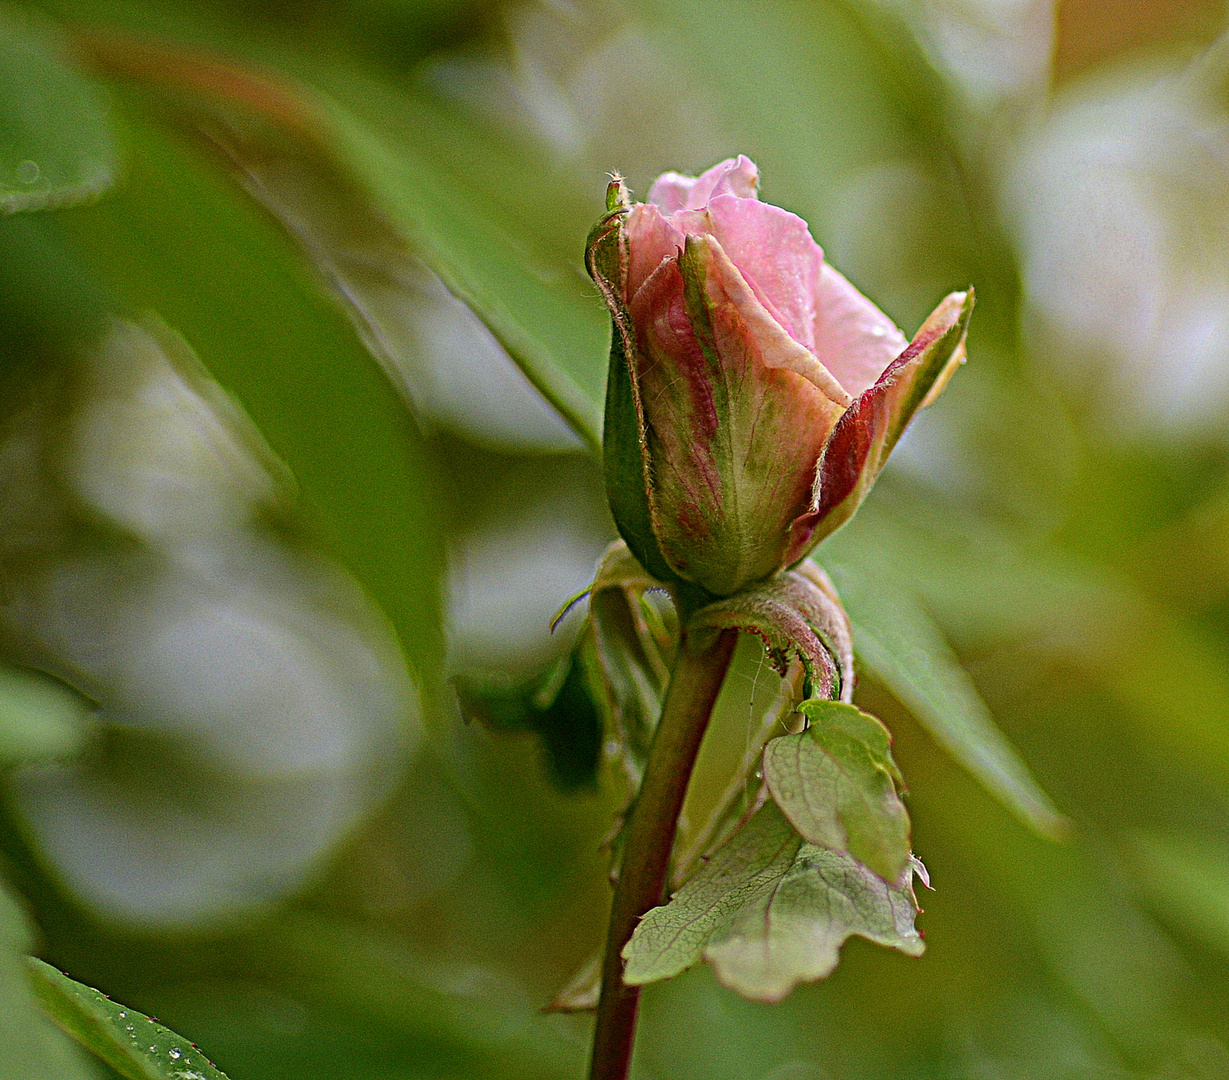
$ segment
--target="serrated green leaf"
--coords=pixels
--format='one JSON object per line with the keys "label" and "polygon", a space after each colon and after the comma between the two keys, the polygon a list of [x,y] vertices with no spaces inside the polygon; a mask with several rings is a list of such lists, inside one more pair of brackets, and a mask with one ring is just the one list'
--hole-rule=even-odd
{"label": "serrated green leaf", "polygon": [[87,1080],[92,1074],[85,1065],[83,1056],[63,1034],[47,1019],[32,996],[25,972],[25,955],[33,946],[29,922],[16,899],[0,884],[0,1080]]}
{"label": "serrated green leaf", "polygon": [[626,963],[624,980],[634,986],[672,977],[703,959],[711,963],[720,982],[746,997],[769,1002],[781,1000],[799,982],[824,978],[835,968],[843,942],[853,933],[916,956],[925,948],[914,924],[917,908],[909,875],[902,887],[892,887],[850,857],[806,843],[770,799],[668,903],[646,914],[622,953]]}
{"label": "serrated green leaf", "polygon": [[30,984],[47,1013],[71,1036],[128,1080],[228,1080],[191,1042],[143,1014],[113,1001],[99,991],[78,982],[38,959],[32,957],[27,960]]}
{"label": "serrated green leaf", "polygon": [[91,703],[66,685],[38,672],[0,663],[0,766],[17,762],[68,756],[80,750],[86,739],[88,716],[92,709]]}
{"label": "serrated green leaf", "polygon": [[775,802],[806,841],[836,852],[846,852],[890,883],[899,881],[910,861],[910,827],[908,815],[895,787],[901,778],[890,751],[891,740],[888,731],[877,719],[846,703],[812,699],[798,707],[811,721],[809,729],[769,741],[764,752],[764,779]]}
{"label": "serrated green leaf", "polygon": [[1067,823],[1031,775],[1023,760],[995,725],[986,706],[937,626],[909,591],[902,575],[889,574],[861,559],[829,563],[853,622],[855,646],[860,660],[898,697],[940,744],[1025,823],[1043,835],[1056,838],[1066,835]]}
{"label": "serrated green leaf", "polygon": [[66,206],[98,196],[115,182],[117,153],[111,129],[106,99],[100,88],[69,64],[47,27],[37,25],[10,9],[0,9],[0,212],[9,213]]}

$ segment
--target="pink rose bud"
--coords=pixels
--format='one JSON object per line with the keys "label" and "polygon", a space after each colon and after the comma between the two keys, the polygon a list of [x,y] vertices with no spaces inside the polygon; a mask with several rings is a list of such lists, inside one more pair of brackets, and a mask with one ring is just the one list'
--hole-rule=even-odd
{"label": "pink rose bud", "polygon": [[620,181],[610,184],[607,213],[590,234],[586,263],[612,314],[614,325],[604,437],[608,494],[617,525],[632,552],[653,575],[667,582],[690,582],[723,597],[794,565],[853,514],[913,414],[936,396],[960,362],[973,293],[953,293],[938,306],[911,343],[882,312],[827,263],[802,218],[757,199],[757,167],[743,156],[718,164],[696,179],[668,173],[656,180],[647,203],[630,206]]}

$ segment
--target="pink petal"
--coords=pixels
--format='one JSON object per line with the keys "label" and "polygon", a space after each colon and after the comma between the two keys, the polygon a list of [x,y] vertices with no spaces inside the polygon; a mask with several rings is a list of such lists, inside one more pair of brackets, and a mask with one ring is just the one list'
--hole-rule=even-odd
{"label": "pink petal", "polygon": [[749,199],[757,199],[758,169],[746,156],[741,155],[715,165],[696,179],[673,172],[662,174],[650,189],[649,202],[655,204],[667,215],[686,209],[702,209],[714,195],[727,194]]}
{"label": "pink petal", "polygon": [[719,195],[730,195],[745,199],[758,200],[758,170],[755,164],[742,154],[736,158],[723,162],[701,174],[692,193],[692,208],[697,205],[696,200],[703,198],[703,205]]}
{"label": "pink petal", "polygon": [[[737,315],[738,323],[754,342],[756,354],[762,367],[788,370],[800,375],[813,387],[820,390],[825,401],[823,408],[829,412],[833,421],[851,402],[851,398],[811,352],[788,333],[782,321],[765,307],[748,281],[714,236],[710,236],[706,241],[710,254],[709,276]],[[822,440],[828,436],[827,429],[807,433]]]}
{"label": "pink petal", "polygon": [[814,306],[823,265],[823,254],[801,218],[778,207],[751,200],[721,194],[710,201],[706,212],[689,211],[675,216],[675,222],[688,234],[711,233],[754,291],[758,299],[778,320],[787,333],[803,347],[814,352]]}
{"label": "pink petal", "polygon": [[676,172],[667,172],[659,177],[653,184],[650,190],[648,201],[660,209],[663,214],[670,215],[686,208],[693,190],[697,182],[697,178],[683,175]]}
{"label": "pink petal", "polygon": [[625,299],[629,304],[646,281],[660,265],[668,259],[676,257],[685,239],[680,229],[664,217],[657,206],[652,204],[635,204],[626,217],[625,232],[629,253]]}
{"label": "pink petal", "polygon": [[856,396],[874,384],[896,357],[906,348],[907,340],[891,320],[853,286],[843,275],[825,263],[818,277],[814,308],[814,353],[851,395]]}

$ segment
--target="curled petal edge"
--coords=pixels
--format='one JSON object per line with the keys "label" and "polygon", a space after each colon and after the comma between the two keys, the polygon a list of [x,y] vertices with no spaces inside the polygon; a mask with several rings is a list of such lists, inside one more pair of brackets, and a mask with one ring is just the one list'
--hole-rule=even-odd
{"label": "curled petal edge", "polygon": [[766,308],[744,276],[715,237],[690,237],[686,239],[686,250],[703,253],[697,256],[710,271],[717,274],[723,290],[749,328],[759,347],[764,364],[769,367],[777,367],[796,373],[817,389],[831,402],[834,415],[839,415],[838,410],[851,406],[854,400],[809,349],[792,338],[777,317]]}

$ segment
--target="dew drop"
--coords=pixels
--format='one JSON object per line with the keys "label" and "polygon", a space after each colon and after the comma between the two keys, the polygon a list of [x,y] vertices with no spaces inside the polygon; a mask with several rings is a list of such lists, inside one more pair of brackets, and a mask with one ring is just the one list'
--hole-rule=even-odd
{"label": "dew drop", "polygon": [[172,1048],[169,1052],[169,1057],[173,1060],[178,1060],[182,1055],[182,1051],[178,1048]]}
{"label": "dew drop", "polygon": [[27,184],[31,184],[37,181],[41,174],[41,170],[38,164],[31,160],[25,160],[20,163],[17,168],[17,176],[20,181]]}
{"label": "dew drop", "polygon": [[887,332],[886,328],[880,325],[876,325],[871,328],[871,334],[875,337],[881,337],[886,336]]}
{"label": "dew drop", "polygon": [[127,1015],[126,1011],[121,1010],[118,1014],[119,1019],[126,1019]]}

